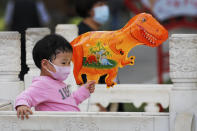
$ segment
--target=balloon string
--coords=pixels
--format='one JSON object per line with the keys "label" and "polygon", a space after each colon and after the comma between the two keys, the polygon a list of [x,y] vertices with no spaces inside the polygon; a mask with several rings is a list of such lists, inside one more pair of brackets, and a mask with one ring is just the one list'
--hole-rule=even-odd
{"label": "balloon string", "polygon": [[90,96],[88,99],[87,108],[87,112],[89,112],[90,103],[91,95]]}

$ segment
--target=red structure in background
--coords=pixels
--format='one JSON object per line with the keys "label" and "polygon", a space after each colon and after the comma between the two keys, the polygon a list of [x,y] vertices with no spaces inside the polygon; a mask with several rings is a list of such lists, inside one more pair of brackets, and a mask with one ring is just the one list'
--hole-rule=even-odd
{"label": "red structure in background", "polygon": [[[169,30],[176,28],[183,27],[191,28],[196,29],[197,29],[197,17],[180,16],[178,17],[171,18],[160,23]],[[163,83],[163,75],[165,72],[169,72],[169,52],[164,52],[162,46],[162,45],[157,48],[157,62],[158,78],[158,82],[159,84]],[[135,14],[141,13],[144,12],[150,13],[154,16],[151,10],[143,5],[140,0],[124,0],[124,2],[126,6],[129,10]]]}

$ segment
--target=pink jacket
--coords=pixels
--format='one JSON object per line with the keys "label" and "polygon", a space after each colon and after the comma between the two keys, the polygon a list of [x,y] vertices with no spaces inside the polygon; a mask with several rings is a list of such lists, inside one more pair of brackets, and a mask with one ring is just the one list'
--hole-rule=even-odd
{"label": "pink jacket", "polygon": [[38,111],[80,111],[80,108],[79,110],[78,105],[90,96],[90,91],[83,86],[82,86],[76,91],[71,94],[66,84],[62,82],[55,80],[50,77],[46,76],[38,76],[40,77],[35,77],[32,82],[32,84],[28,89],[23,92],[18,96],[17,96],[15,104],[15,108],[20,105],[26,105],[31,108],[31,107],[35,107],[35,110]]}

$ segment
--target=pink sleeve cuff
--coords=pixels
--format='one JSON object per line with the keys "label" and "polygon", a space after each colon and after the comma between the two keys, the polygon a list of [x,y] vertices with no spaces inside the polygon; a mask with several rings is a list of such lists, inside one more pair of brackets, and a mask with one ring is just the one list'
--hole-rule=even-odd
{"label": "pink sleeve cuff", "polygon": [[26,101],[22,99],[20,100],[16,100],[15,105],[15,110],[16,108],[17,107],[23,105],[25,105],[31,108],[27,101]]}

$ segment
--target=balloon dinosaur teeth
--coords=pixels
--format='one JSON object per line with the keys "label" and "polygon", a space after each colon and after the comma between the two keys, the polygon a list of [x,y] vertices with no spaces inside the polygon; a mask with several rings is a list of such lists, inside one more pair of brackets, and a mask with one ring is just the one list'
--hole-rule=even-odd
{"label": "balloon dinosaur teeth", "polygon": [[151,46],[156,46],[157,44],[158,39],[153,35],[146,31],[142,26],[138,25],[138,26],[141,31],[141,36],[142,36],[148,41],[150,46],[153,45]]}
{"label": "balloon dinosaur teeth", "polygon": [[143,33],[144,38],[146,38],[151,44],[155,45],[156,44],[155,41],[157,41],[157,37],[156,39],[155,37],[144,30],[143,29],[144,35]]}

